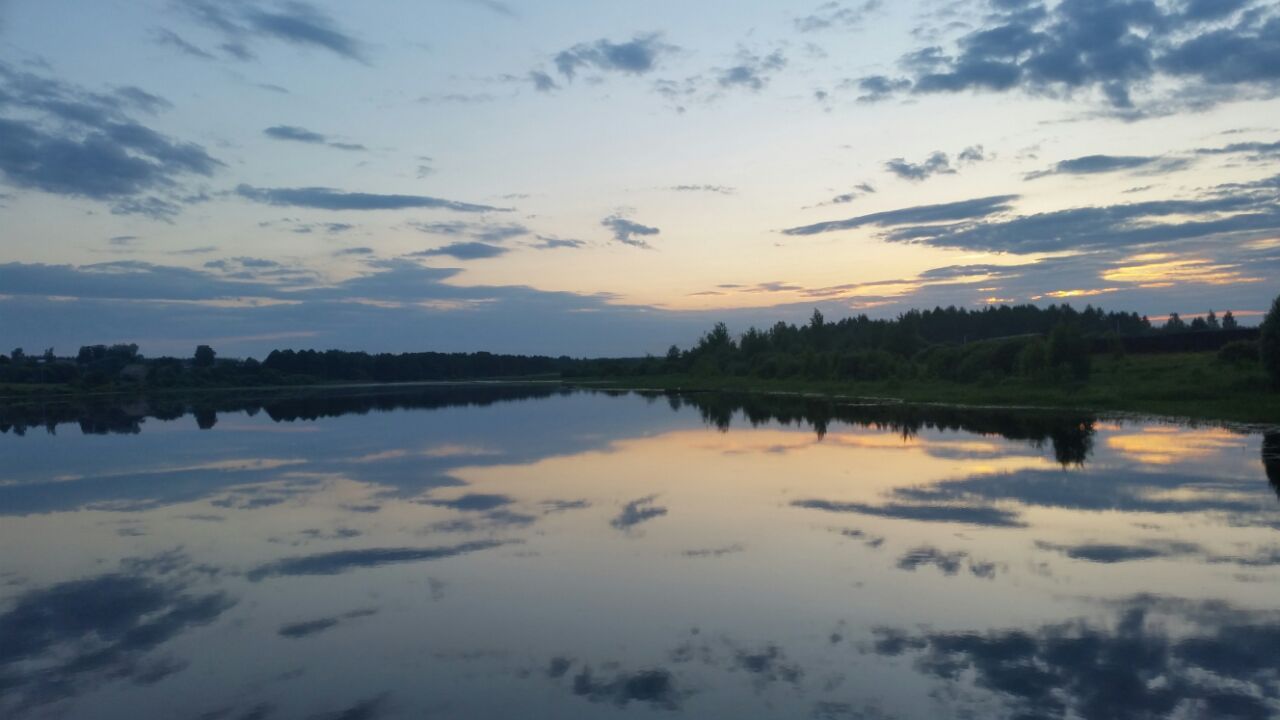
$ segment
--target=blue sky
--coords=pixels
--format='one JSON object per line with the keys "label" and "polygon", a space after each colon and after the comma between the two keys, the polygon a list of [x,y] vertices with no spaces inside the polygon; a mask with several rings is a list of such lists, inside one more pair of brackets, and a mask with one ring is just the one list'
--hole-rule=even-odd
{"label": "blue sky", "polygon": [[83,343],[137,341],[149,353],[185,353],[197,342],[213,342],[225,354],[259,354],[275,346],[638,355],[689,342],[717,319],[736,329],[809,314],[889,316],[913,306],[1063,301],[1163,315],[1231,310],[1250,323],[1280,289],[1280,174],[1280,13],[1274,3],[1245,0],[997,0],[966,2],[525,2],[488,0],[329,2],[250,0],[0,1],[0,342],[70,352]]}

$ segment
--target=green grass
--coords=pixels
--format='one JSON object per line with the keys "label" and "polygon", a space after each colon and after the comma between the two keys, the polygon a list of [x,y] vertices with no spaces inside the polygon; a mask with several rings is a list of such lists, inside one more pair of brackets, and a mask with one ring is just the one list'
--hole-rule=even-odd
{"label": "green grass", "polygon": [[1092,374],[1088,382],[1065,385],[1048,385],[1021,378],[1009,378],[987,383],[960,383],[931,379],[864,382],[803,380],[799,379],[773,380],[745,377],[672,375],[585,379],[573,381],[580,386],[763,392],[802,392],[837,396],[890,398],[907,402],[994,406],[1032,406],[1142,413],[1234,422],[1280,424],[1280,393],[1270,389],[1267,379],[1258,366],[1243,367],[1219,362],[1215,353],[1182,353],[1163,355],[1137,355],[1120,358],[1094,356]]}

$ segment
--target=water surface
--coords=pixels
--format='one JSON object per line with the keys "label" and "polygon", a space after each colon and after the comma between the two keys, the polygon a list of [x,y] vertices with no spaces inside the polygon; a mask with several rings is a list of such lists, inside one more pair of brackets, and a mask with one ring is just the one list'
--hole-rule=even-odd
{"label": "water surface", "polygon": [[1051,413],[837,404],[818,400],[564,391],[549,385],[347,390],[320,394],[8,407],[0,410],[0,711],[5,718],[454,718],[677,717],[792,718],[1107,717],[1272,717],[1280,712],[1280,436],[1217,427]]}

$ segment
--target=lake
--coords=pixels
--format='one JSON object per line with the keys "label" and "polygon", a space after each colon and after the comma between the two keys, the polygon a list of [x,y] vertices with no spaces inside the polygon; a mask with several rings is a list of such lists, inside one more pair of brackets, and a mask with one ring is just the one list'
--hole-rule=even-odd
{"label": "lake", "polygon": [[913,407],[754,396],[574,391],[546,385],[378,388],[0,408],[0,716],[7,718],[307,719],[681,717],[768,718],[1266,718],[1280,711],[1280,435],[1160,420],[1032,411]]}

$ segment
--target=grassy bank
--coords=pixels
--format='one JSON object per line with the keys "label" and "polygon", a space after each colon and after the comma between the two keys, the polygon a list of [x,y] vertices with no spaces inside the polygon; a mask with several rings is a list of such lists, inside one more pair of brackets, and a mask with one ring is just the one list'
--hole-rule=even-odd
{"label": "grassy bank", "polygon": [[1214,353],[1182,353],[1162,355],[1135,355],[1118,358],[1094,356],[1092,377],[1084,383],[1048,386],[1018,377],[983,383],[959,383],[939,380],[819,381],[796,379],[768,380],[750,377],[667,375],[578,379],[573,384],[587,387],[625,387],[634,388],[768,392],[802,392],[855,397],[892,398],[908,402],[977,405],[1014,405],[1144,413],[1236,422],[1280,424],[1280,392],[1270,391],[1267,379],[1256,365],[1245,367],[1219,361]]}

